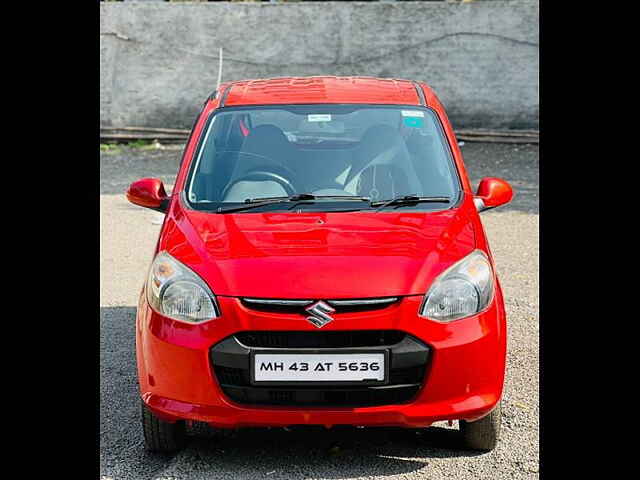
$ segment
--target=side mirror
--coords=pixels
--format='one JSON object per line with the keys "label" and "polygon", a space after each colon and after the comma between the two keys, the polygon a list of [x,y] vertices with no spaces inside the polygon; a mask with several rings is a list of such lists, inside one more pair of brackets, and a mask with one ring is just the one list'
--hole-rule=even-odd
{"label": "side mirror", "polygon": [[156,178],[145,178],[133,182],[129,187],[126,193],[127,199],[133,204],[159,211],[165,213],[169,203],[169,198],[167,195],[162,181]]}
{"label": "side mirror", "polygon": [[491,177],[487,177],[482,179],[478,187],[477,193],[473,200],[479,212],[503,205],[511,201],[513,197],[513,191],[509,183],[499,178]]}

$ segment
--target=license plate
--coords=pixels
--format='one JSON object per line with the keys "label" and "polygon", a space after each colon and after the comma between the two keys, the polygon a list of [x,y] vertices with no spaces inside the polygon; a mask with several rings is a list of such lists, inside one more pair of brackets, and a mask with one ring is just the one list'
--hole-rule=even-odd
{"label": "license plate", "polygon": [[362,382],[366,381],[381,382],[385,381],[385,353],[316,354],[261,354],[255,353],[253,362],[254,382]]}

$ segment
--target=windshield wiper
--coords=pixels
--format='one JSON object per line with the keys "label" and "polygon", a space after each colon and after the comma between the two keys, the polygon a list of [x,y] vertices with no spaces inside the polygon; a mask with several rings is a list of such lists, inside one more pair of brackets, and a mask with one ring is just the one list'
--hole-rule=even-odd
{"label": "windshield wiper", "polygon": [[285,197],[264,197],[245,200],[245,204],[237,206],[225,208],[220,207],[217,209],[217,213],[224,213],[247,210],[276,203],[310,201],[308,200],[324,199],[349,200],[370,201],[368,197],[350,196],[324,195],[314,195],[310,193],[300,193]]}
{"label": "windshield wiper", "polygon": [[341,201],[344,200],[348,201],[351,200],[370,202],[370,198],[366,197],[347,195],[349,196],[335,195],[315,195],[306,193],[290,197],[292,200],[295,196],[296,202],[288,210],[292,210],[302,203],[304,203],[308,201],[312,201],[316,199],[328,199]]}
{"label": "windshield wiper", "polygon": [[225,213],[237,211],[247,210],[275,203],[289,202],[289,197],[269,197],[271,198],[251,199],[246,199],[244,205],[235,206],[226,208],[218,207],[217,209],[217,213]]}
{"label": "windshield wiper", "polygon": [[375,202],[371,202],[371,207],[378,207],[375,212],[377,212],[390,205],[404,205],[418,203],[448,203],[451,201],[450,197],[442,196],[420,197],[414,194],[400,196],[387,200],[383,200]]}
{"label": "windshield wiper", "polygon": [[293,195],[288,200],[295,201],[311,200],[320,199],[326,199],[349,200],[370,201],[369,197],[356,196],[350,195],[316,195],[309,193],[303,193],[299,194]]}

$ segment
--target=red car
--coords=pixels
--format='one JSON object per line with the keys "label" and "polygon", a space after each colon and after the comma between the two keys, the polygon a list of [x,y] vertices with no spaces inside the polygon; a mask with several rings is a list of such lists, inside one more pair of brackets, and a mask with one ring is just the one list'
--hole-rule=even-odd
{"label": "red car", "polygon": [[202,422],[219,429],[258,426],[325,425],[427,427],[436,421],[459,420],[460,435],[469,449],[492,450],[499,437],[507,336],[503,295],[478,212],[507,203],[513,195],[510,185],[497,178],[484,178],[473,194],[452,127],[435,93],[423,82],[362,77],[312,77],[253,80],[224,83],[207,99],[188,140],[172,193],[168,195],[159,179],[146,178],[133,183],[126,194],[132,203],[166,213],[146,282],[139,298],[136,322],[137,363],[142,404],[142,423],[146,445],[150,450],[171,451],[184,445],[188,425]]}

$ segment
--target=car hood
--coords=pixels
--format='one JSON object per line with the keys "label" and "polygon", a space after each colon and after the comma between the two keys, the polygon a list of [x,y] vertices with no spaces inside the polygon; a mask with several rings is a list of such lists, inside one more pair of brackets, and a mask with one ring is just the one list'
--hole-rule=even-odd
{"label": "car hood", "polygon": [[436,276],[475,248],[474,230],[470,218],[459,208],[438,212],[383,212],[285,213],[281,212],[220,214],[173,208],[165,223],[158,249],[165,250],[199,274],[210,286],[216,295],[271,298],[324,299],[377,297],[423,294]]}

